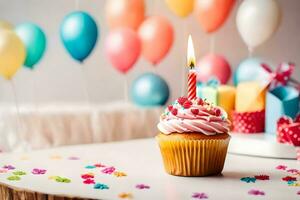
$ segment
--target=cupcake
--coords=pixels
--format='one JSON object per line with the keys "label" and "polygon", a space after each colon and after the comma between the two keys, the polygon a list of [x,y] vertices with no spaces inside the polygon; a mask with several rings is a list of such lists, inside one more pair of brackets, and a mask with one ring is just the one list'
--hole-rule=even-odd
{"label": "cupcake", "polygon": [[160,148],[166,172],[172,175],[181,176],[206,176],[218,174],[222,172],[227,152],[230,137],[228,133],[230,128],[230,123],[225,112],[222,108],[213,106],[199,98],[193,100],[189,100],[185,97],[179,97],[173,104],[168,106],[165,111],[160,117],[160,121],[157,126],[160,132],[156,137]]}

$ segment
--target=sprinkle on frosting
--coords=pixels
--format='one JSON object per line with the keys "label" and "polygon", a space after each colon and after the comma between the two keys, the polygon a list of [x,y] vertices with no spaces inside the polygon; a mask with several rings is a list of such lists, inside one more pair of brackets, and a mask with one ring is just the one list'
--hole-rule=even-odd
{"label": "sprinkle on frosting", "polygon": [[213,135],[218,134],[225,133],[229,131],[230,123],[227,117],[227,113],[223,109],[219,107],[213,106],[201,98],[197,98],[189,101],[187,97],[179,97],[173,104],[168,106],[165,110],[165,112],[161,115],[159,125],[158,123],[158,128],[161,132],[165,134],[176,133],[197,132],[202,133],[208,135]]}

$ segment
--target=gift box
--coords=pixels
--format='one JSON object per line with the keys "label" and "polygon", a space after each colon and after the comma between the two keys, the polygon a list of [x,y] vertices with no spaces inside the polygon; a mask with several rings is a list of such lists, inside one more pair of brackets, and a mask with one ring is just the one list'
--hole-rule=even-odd
{"label": "gift box", "polygon": [[296,89],[292,87],[288,86],[279,86],[272,90],[267,93],[266,102],[266,132],[272,134],[276,134],[276,124],[279,118],[284,115],[292,118],[296,118],[295,117],[299,111],[299,91]]}
{"label": "gift box", "polygon": [[294,122],[291,117],[285,116],[281,117],[277,122],[277,140],[279,143],[283,143],[295,146],[296,154],[298,160],[300,160],[300,114],[295,118]]}
{"label": "gift box", "polygon": [[262,111],[246,112],[239,112],[233,111],[232,118],[233,131],[239,133],[260,133],[264,131],[264,127],[265,125],[264,121],[265,115],[265,110],[260,110]]}
{"label": "gift box", "polygon": [[250,112],[261,111],[265,109],[265,99],[267,87],[259,82],[255,81],[251,82],[246,82],[240,83],[237,87],[236,92],[235,107],[235,111],[238,112]]}

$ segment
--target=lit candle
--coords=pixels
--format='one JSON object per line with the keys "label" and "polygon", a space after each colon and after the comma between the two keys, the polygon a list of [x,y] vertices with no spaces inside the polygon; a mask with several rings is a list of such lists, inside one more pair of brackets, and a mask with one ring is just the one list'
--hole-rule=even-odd
{"label": "lit candle", "polygon": [[196,97],[196,84],[197,74],[195,69],[194,71],[195,63],[195,57],[193,43],[191,35],[190,34],[188,40],[187,57],[187,65],[190,69],[188,75],[188,99],[191,100],[195,99]]}

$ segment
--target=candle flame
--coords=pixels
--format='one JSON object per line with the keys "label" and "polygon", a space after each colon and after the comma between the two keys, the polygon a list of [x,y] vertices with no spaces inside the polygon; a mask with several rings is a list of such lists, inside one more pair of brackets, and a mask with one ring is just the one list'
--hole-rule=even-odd
{"label": "candle flame", "polygon": [[191,35],[189,35],[188,41],[187,56],[187,66],[191,68],[194,68],[195,66],[195,56],[193,43]]}

